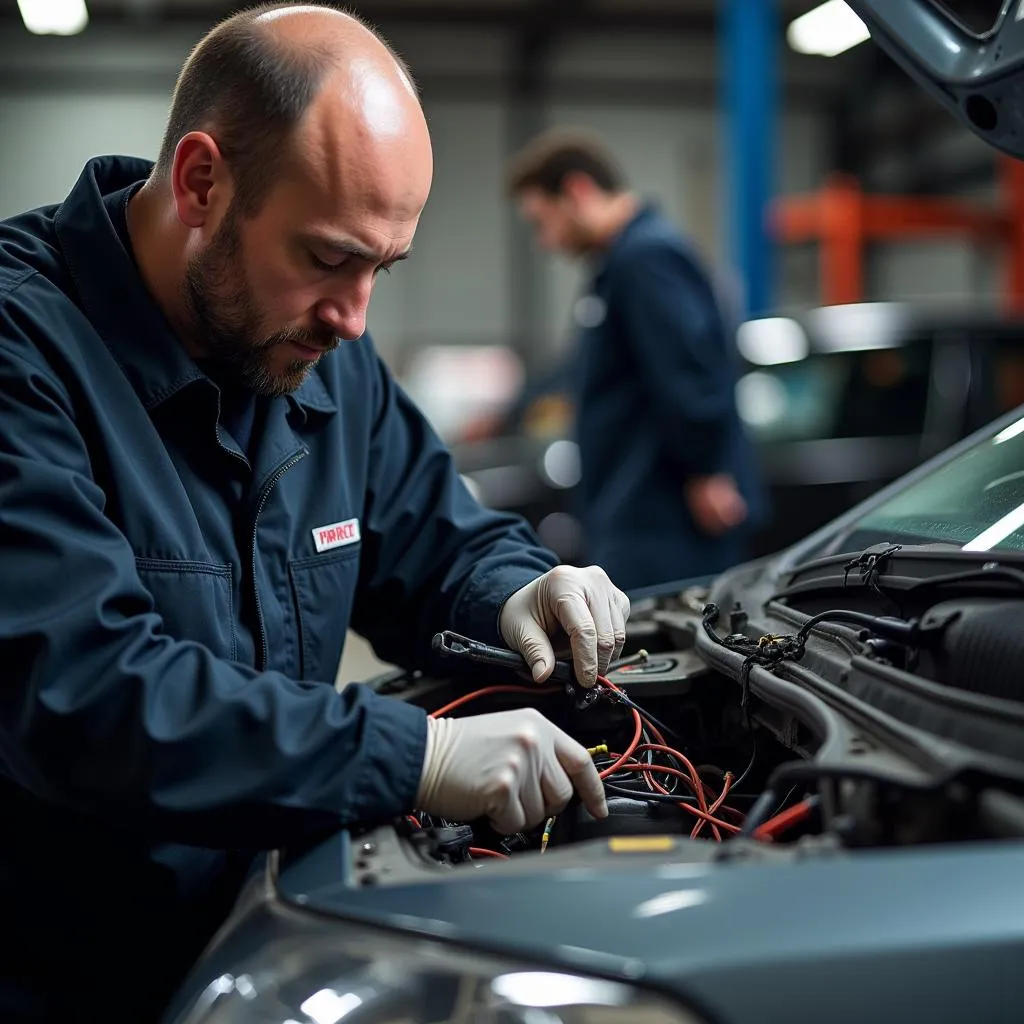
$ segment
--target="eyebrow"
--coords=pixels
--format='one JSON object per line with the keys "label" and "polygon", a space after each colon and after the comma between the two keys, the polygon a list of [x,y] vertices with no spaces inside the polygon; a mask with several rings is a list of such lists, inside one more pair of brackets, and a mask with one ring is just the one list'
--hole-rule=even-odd
{"label": "eyebrow", "polygon": [[336,253],[352,256],[373,264],[390,264],[408,259],[412,252],[411,246],[406,250],[391,257],[385,258],[379,253],[348,239],[334,238],[321,235],[308,235],[306,241],[319,245]]}

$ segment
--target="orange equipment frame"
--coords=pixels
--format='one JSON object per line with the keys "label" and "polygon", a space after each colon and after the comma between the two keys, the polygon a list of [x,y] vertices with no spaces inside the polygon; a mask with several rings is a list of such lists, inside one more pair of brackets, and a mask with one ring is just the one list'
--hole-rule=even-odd
{"label": "orange equipment frame", "polygon": [[1005,301],[1009,312],[1024,312],[1024,163],[1007,157],[999,157],[1000,203],[986,204],[953,199],[865,194],[855,176],[833,175],[822,190],[813,194],[777,199],[771,214],[774,238],[788,244],[818,242],[820,246],[822,304],[833,305],[864,301],[866,245],[876,242],[898,242],[943,237],[967,237],[981,245],[998,247],[1006,258]]}

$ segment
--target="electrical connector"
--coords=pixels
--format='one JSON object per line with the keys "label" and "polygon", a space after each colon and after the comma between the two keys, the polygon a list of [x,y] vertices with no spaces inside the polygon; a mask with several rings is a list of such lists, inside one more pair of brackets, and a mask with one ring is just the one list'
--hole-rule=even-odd
{"label": "electrical connector", "polygon": [[466,860],[474,840],[473,827],[466,825],[453,825],[446,827],[430,829],[426,833],[434,849],[436,858],[459,862]]}
{"label": "electrical connector", "polygon": [[550,840],[550,837],[555,823],[557,819],[555,815],[547,819],[541,839],[540,850],[541,853],[545,852]]}

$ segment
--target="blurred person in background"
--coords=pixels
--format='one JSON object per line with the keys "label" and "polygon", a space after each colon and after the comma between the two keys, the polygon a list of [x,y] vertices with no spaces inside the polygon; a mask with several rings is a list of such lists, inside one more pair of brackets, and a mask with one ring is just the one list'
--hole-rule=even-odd
{"label": "blurred person in background", "polygon": [[743,560],[747,535],[761,520],[764,505],[751,444],[745,436],[735,403],[734,326],[697,254],[656,207],[630,191],[620,167],[600,139],[576,130],[551,129],[534,139],[511,161],[507,189],[544,248],[586,262],[590,281],[573,314],[579,337],[573,351],[575,434],[581,453],[580,513],[586,539],[585,558],[602,566],[626,590],[716,573]]}

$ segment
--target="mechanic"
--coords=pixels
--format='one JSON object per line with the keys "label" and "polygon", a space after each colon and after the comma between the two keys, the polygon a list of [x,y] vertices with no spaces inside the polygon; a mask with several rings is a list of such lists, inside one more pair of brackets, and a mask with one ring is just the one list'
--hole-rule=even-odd
{"label": "mechanic", "polygon": [[574,306],[578,341],[570,355],[574,371],[575,432],[581,455],[580,511],[588,559],[600,564],[626,590],[719,572],[743,560],[745,538],[765,512],[751,444],[742,430],[735,401],[736,368],[728,318],[696,253],[658,209],[628,190],[623,173],[601,140],[589,133],[555,128],[540,134],[511,161],[508,189],[544,247],[587,262],[589,275],[586,292]]}
{"label": "mechanic", "polygon": [[359,685],[333,686],[349,622],[390,662],[425,668],[433,634],[447,628],[521,651],[538,682],[552,672],[556,647],[572,651],[580,684],[591,686],[621,649],[629,602],[600,569],[559,567],[521,520],[484,510],[469,496],[437,436],[388,374],[364,329],[374,277],[408,255],[433,174],[430,141],[414,84],[388,46],[355,19],[322,5],[256,7],[222,23],[191,53],[179,79],[158,161],[108,156],[90,160],[65,202],[0,223],[0,644],[5,668],[0,700],[0,886],[6,943],[0,961],[0,1020],[72,1020],[92,1009],[107,1020],[151,1021],[227,913],[258,851],[305,844],[347,823],[385,820],[416,808],[462,822],[485,816],[506,833],[537,824],[578,795],[593,814],[607,814],[602,786],[588,752],[532,709],[429,723],[423,711]]}

